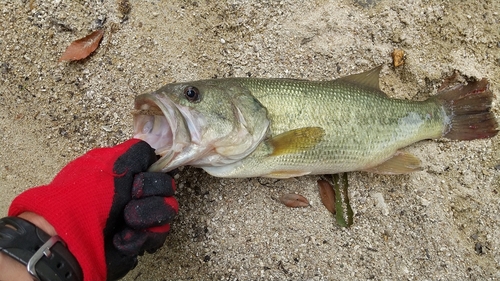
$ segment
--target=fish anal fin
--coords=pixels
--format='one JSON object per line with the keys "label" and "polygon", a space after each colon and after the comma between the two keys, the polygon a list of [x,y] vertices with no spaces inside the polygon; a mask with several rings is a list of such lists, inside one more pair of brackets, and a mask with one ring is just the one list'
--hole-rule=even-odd
{"label": "fish anal fin", "polygon": [[380,65],[380,66],[364,72],[343,77],[338,79],[339,80],[348,82],[354,84],[360,85],[370,89],[374,90],[382,95],[386,96],[387,95],[380,90],[379,81],[379,77],[381,69],[382,69],[382,65]]}
{"label": "fish anal fin", "polygon": [[281,155],[298,153],[304,151],[313,147],[323,139],[325,132],[323,128],[317,127],[304,127],[302,128],[296,129],[288,131],[271,138],[266,142],[272,147],[272,151],[271,156],[277,156]]}
{"label": "fish anal fin", "polygon": [[381,174],[404,174],[418,171],[422,171],[421,162],[417,157],[412,154],[407,152],[397,151],[393,156],[393,157],[382,163],[377,166],[364,170],[370,172]]}

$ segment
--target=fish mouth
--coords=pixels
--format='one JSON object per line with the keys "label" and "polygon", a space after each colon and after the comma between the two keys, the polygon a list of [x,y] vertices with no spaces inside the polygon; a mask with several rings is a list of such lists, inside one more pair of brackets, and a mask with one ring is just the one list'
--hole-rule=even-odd
{"label": "fish mouth", "polygon": [[170,165],[175,156],[182,152],[188,146],[191,141],[189,131],[182,115],[178,108],[170,99],[160,95],[148,94],[138,96],[135,100],[135,105],[133,113],[133,121],[134,127],[133,138],[144,140],[154,149],[156,154],[161,158],[151,166],[148,171],[157,172],[167,172],[175,168]]}

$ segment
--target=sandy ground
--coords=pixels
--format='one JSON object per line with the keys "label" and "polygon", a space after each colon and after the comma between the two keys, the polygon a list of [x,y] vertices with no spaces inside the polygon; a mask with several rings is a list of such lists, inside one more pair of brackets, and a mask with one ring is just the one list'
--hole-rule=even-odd
{"label": "sandy ground", "polygon": [[[131,110],[134,97],[173,81],[236,76],[331,79],[385,64],[381,77],[381,87],[391,96],[408,99],[424,99],[435,93],[442,80],[456,69],[469,78],[489,78],[494,93],[500,93],[500,2],[491,0],[471,1],[379,1],[373,6],[363,6],[363,1],[238,1],[133,1],[130,13],[124,18],[118,7],[120,1],[12,1],[0,0],[0,162],[1,214],[6,214],[10,200],[27,188],[49,182],[64,164],[91,148],[119,143],[132,135]],[[363,173],[350,173],[350,195],[355,215],[354,225],[348,229],[337,227],[332,217],[320,203],[314,176],[286,180],[254,179],[220,179],[211,177],[200,170],[186,167],[179,176],[177,196],[182,207],[165,247],[155,254],[142,257],[139,266],[127,275],[126,280],[329,280],[356,279],[393,280],[500,280],[500,137],[489,140],[458,142],[443,140],[424,141],[405,149],[422,158],[425,170],[411,175],[385,176]],[[100,48],[93,56],[79,63],[58,63],[57,59],[71,41],[84,36],[101,25],[108,28]],[[312,207],[290,210],[277,201],[281,194],[299,192],[311,201]],[[390,54],[396,47],[405,50],[408,59],[402,68],[393,69]],[[500,115],[498,99],[493,110]],[[113,24],[116,31],[108,32]]]}

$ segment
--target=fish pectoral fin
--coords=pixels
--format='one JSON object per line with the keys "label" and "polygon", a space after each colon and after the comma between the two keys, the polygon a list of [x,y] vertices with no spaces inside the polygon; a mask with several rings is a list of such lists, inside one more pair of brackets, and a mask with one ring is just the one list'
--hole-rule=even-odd
{"label": "fish pectoral fin", "polygon": [[273,178],[277,178],[284,179],[289,178],[302,176],[307,175],[311,173],[310,171],[290,170],[283,170],[281,171],[275,171],[271,172],[268,174],[262,175],[262,177]]}
{"label": "fish pectoral fin", "polygon": [[422,170],[421,161],[417,157],[412,154],[407,152],[397,151],[393,156],[393,157],[382,163],[377,166],[364,170],[370,172],[381,174],[404,174]]}
{"label": "fish pectoral fin", "polygon": [[324,138],[325,132],[323,128],[317,127],[305,127],[296,129],[282,133],[266,141],[272,148],[271,156],[276,156],[288,154],[292,154],[304,151],[309,149],[313,147],[317,144]]}

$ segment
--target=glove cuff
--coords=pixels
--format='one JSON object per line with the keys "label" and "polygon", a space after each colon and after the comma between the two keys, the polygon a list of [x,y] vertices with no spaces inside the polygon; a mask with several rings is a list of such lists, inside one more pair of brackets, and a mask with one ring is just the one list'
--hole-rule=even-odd
{"label": "glove cuff", "polygon": [[[57,233],[68,246],[68,248],[78,261],[83,271],[85,280],[106,280],[106,267],[104,251],[104,244],[102,230],[104,226],[96,226],[94,222],[98,218],[93,211],[86,214],[81,214],[79,208],[71,209],[66,209],[80,203],[74,202],[72,196],[67,196],[62,192],[52,192],[63,188],[48,185],[38,187],[28,190],[20,195],[13,201],[9,211],[9,216],[17,216],[24,212],[33,212],[43,217],[53,226]],[[89,230],[95,230],[100,233],[89,233]],[[97,208],[102,207],[106,206],[95,206]],[[78,221],[74,220],[78,217]]]}

